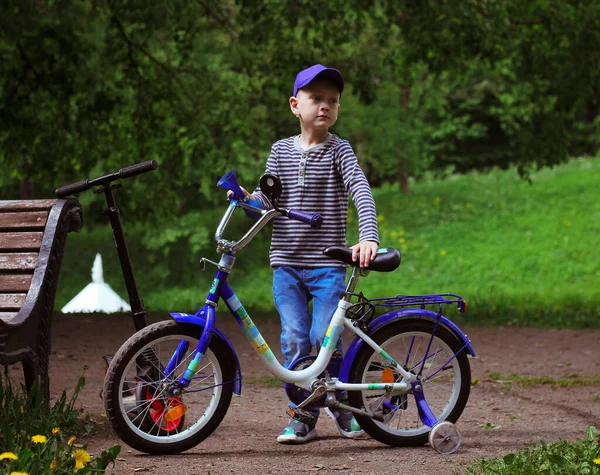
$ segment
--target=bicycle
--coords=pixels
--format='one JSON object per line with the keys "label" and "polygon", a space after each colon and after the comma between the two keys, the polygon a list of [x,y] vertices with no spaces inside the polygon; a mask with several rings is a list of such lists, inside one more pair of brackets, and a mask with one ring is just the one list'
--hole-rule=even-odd
{"label": "bicycle", "polygon": [[[229,204],[215,234],[220,261],[200,260],[202,270],[208,264],[215,265],[217,270],[204,306],[194,314],[171,312],[172,320],[162,321],[140,329],[123,344],[110,363],[104,383],[105,409],[112,427],[123,441],[139,451],[151,454],[176,454],[197,446],[217,428],[227,412],[233,393],[241,394],[242,376],[239,359],[229,339],[215,325],[217,304],[222,300],[270,371],[283,382],[290,401],[288,414],[299,420],[310,421],[308,406],[350,410],[364,431],[378,441],[393,446],[414,446],[429,443],[439,453],[451,453],[459,448],[462,438],[455,425],[464,410],[470,393],[471,377],[468,355],[475,356],[470,340],[452,321],[442,315],[443,305],[457,304],[459,311],[467,311],[464,299],[456,294],[441,294],[369,299],[355,291],[359,279],[373,272],[391,272],[400,266],[400,252],[394,248],[381,248],[367,270],[356,267],[351,258],[351,250],[341,247],[329,247],[324,253],[349,265],[352,271],[318,355],[300,358],[287,369],[280,364],[228,282],[238,252],[273,218],[282,215],[317,228],[323,223],[321,215],[279,208],[277,202],[282,190],[278,177],[264,174],[259,184],[274,205],[270,210],[261,209],[248,199],[239,186],[232,169],[216,185],[232,192]],[[228,223],[238,207],[257,220],[240,240],[230,241],[222,238]],[[334,354],[336,343],[345,328],[355,335],[343,357]],[[335,396],[339,390],[347,391],[349,404],[342,404]],[[401,308],[376,317],[377,307],[397,307]],[[437,307],[437,312],[427,309],[431,305]]]}

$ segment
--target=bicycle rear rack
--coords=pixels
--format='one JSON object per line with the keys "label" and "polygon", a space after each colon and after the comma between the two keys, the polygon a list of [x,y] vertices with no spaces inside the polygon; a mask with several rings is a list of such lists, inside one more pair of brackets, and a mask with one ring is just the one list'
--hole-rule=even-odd
{"label": "bicycle rear rack", "polygon": [[459,311],[466,314],[466,302],[461,296],[454,294],[427,294],[425,295],[410,296],[406,295],[400,295],[393,297],[368,299],[370,303],[377,307],[377,306],[388,307],[406,307],[415,306],[423,309],[429,305],[439,305],[440,307],[445,304],[451,304],[456,303]]}
{"label": "bicycle rear rack", "polygon": [[441,317],[442,313],[442,306],[446,304],[457,304],[458,311],[466,314],[466,303],[464,299],[458,295],[454,294],[432,294],[412,296],[406,295],[400,295],[393,297],[367,299],[362,292],[358,294],[354,293],[345,293],[343,297],[357,298],[358,302],[349,307],[346,311],[346,316],[351,320],[355,321],[358,326],[366,332],[370,323],[376,316],[376,307],[417,307],[423,309],[430,305],[438,305],[437,318]]}

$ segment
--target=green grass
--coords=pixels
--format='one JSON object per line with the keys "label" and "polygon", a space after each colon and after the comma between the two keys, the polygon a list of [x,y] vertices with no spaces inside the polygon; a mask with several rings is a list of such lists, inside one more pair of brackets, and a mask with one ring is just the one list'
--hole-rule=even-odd
{"label": "green grass", "polygon": [[595,308],[598,298],[594,291],[600,281],[600,260],[592,258],[600,233],[600,202],[596,197],[597,178],[600,174],[600,159],[578,159],[552,170],[545,170],[533,175],[531,184],[522,180],[512,171],[457,176],[445,181],[431,180],[415,185],[413,195],[399,197],[394,204],[397,186],[375,190],[382,231],[382,244],[401,248],[403,252],[403,264],[398,272],[373,279],[367,285],[371,294],[388,293],[395,287],[406,293],[455,292],[467,297],[477,321],[480,311],[493,323],[524,324],[539,326],[583,326],[593,323],[598,314]]}
{"label": "green grass", "polygon": [[84,446],[77,443],[77,436],[95,431],[94,423],[75,407],[76,400],[85,383],[85,379],[82,375],[70,397],[65,390],[59,398],[48,403],[39,394],[39,384],[35,383],[28,393],[22,384],[15,383],[5,371],[0,377],[0,475],[15,473],[44,474],[64,474],[77,472],[81,474],[104,473],[106,468],[114,463],[120,451],[120,445],[102,451],[100,455],[92,458]]}
{"label": "green grass", "polygon": [[[401,249],[403,265],[394,273],[371,273],[359,287],[368,297],[447,292],[460,294],[467,300],[469,312],[464,318],[455,311],[448,314],[460,323],[484,325],[511,325],[564,328],[600,328],[597,287],[600,283],[600,260],[595,256],[600,242],[600,202],[597,198],[600,158],[574,160],[558,167],[534,173],[529,183],[520,179],[515,171],[493,171],[487,174],[475,173],[453,176],[445,180],[429,178],[412,184],[411,195],[400,194],[398,185],[388,185],[374,190],[380,224],[381,246]],[[215,271],[211,266],[202,274],[198,264],[199,257],[218,260],[212,241],[201,249],[182,246],[151,251],[144,249],[137,231],[128,228],[126,215],[124,221],[140,291],[149,311],[194,311],[203,304]],[[106,281],[126,299],[126,293],[108,226],[69,236],[56,303],[59,309],[88,282],[95,253],[102,252]],[[238,257],[231,281],[244,305],[256,316],[273,314],[272,272],[268,264],[269,232],[265,229]],[[224,209],[204,211],[203,222],[211,236]],[[353,211],[350,217],[348,244],[356,243],[356,217]],[[242,216],[234,226],[241,230],[250,223]],[[237,233],[231,232],[226,238],[235,238]]]}
{"label": "green grass", "polygon": [[264,375],[259,377],[253,376],[248,376],[244,378],[244,384],[250,384],[257,385],[262,387],[271,388],[283,388],[283,382],[279,379],[273,376],[269,375]]}
{"label": "green grass", "polygon": [[595,427],[590,426],[587,430],[587,438],[579,439],[574,443],[563,441],[555,443],[545,443],[542,439],[536,446],[505,455],[495,459],[481,459],[461,473],[472,475],[512,475],[549,474],[574,475],[587,474],[600,474],[600,449],[598,432]]}
{"label": "green grass", "polygon": [[505,375],[493,371],[489,376],[492,380],[507,385],[516,384],[523,387],[530,387],[544,385],[548,385],[554,387],[597,386],[600,382],[600,376],[585,375],[581,375],[574,373],[567,375],[563,378],[557,378],[543,375],[537,376],[525,376],[517,374]]}
{"label": "green grass", "polygon": [[31,397],[27,400],[27,394],[21,384],[15,383],[5,374],[0,377],[0,406],[2,413],[0,420],[0,432],[3,436],[0,440],[0,452],[11,451],[16,451],[22,438],[21,434],[49,434],[54,427],[81,433],[85,428],[80,417],[80,411],[75,408],[75,401],[86,380],[81,378],[72,396],[68,397],[66,392],[49,406],[39,397],[39,386],[35,383],[30,392]]}

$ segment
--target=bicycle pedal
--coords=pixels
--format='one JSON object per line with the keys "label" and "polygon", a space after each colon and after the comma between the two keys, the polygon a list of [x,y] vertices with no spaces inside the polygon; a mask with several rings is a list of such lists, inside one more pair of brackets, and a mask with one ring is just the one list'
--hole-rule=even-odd
{"label": "bicycle pedal", "polygon": [[313,424],[315,417],[311,413],[300,408],[294,406],[294,407],[290,405],[289,409],[286,412],[290,417],[300,422],[307,424]]}

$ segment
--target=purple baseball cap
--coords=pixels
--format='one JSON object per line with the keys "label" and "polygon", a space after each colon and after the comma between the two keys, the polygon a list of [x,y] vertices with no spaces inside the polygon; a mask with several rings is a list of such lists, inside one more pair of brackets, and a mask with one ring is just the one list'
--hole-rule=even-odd
{"label": "purple baseball cap", "polygon": [[339,90],[340,94],[343,92],[344,86],[344,80],[342,74],[337,70],[332,68],[328,68],[320,64],[317,64],[303,70],[297,74],[294,86],[293,96],[295,97],[299,89],[306,86],[311,82],[318,77],[324,79],[331,80],[336,85]]}

